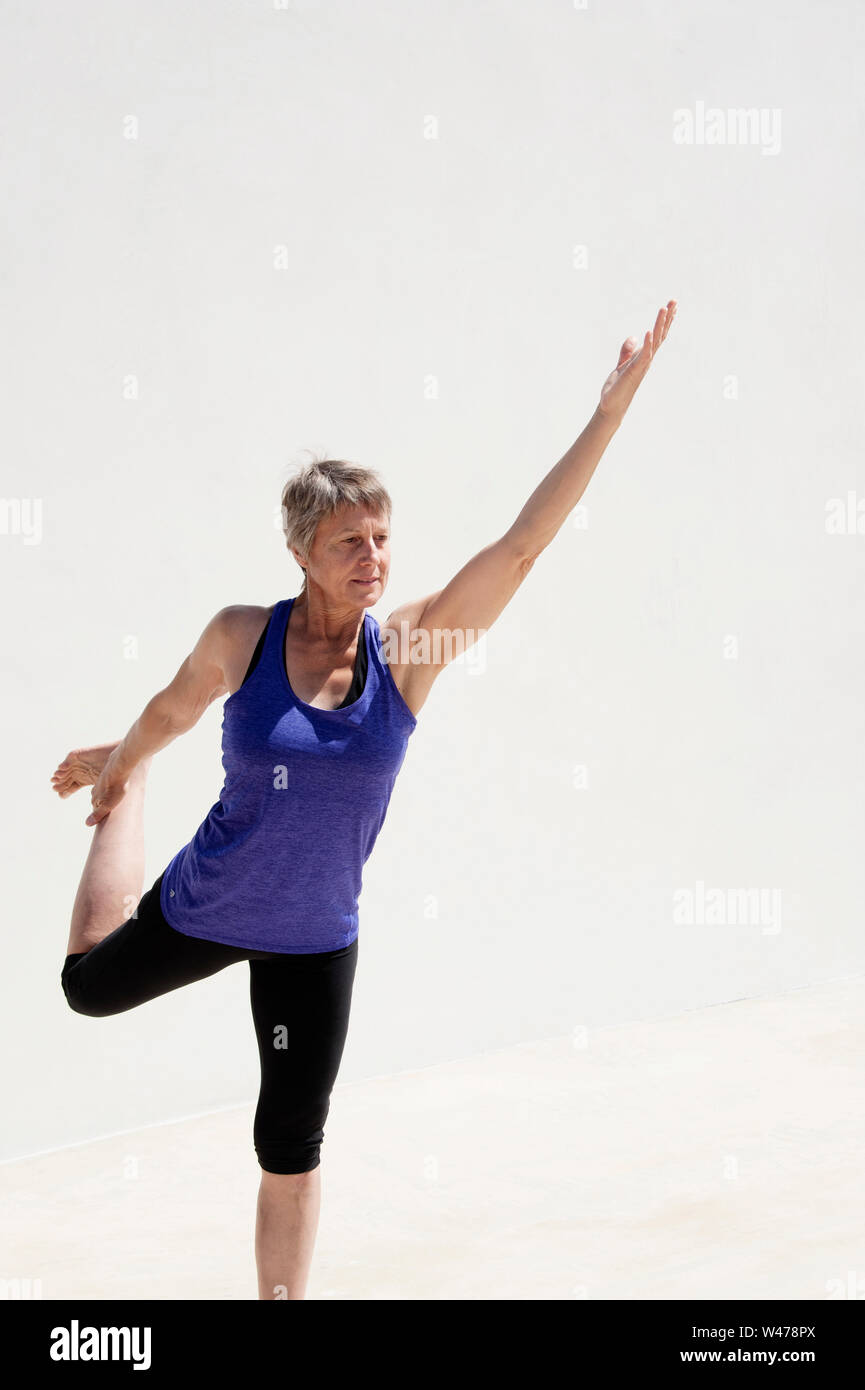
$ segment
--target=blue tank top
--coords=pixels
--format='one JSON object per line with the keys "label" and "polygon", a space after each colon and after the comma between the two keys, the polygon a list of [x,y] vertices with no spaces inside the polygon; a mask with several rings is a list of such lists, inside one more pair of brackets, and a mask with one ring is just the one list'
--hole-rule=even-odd
{"label": "blue tank top", "polygon": [[334,710],[319,709],[300,700],[290,688],[283,649],[293,598],[277,602],[264,635],[261,657],[249,678],[223,703],[222,760],[225,776],[220,796],[190,842],[173,857],[162,875],[160,906],[168,923],[183,934],[254,950],[304,954],[334,950],[351,944],[358,935],[362,872],[384,821],[390,796],[417,721],[398,690],[383,654],[379,623],[365,612],[361,636],[366,644],[367,673],[360,697]]}

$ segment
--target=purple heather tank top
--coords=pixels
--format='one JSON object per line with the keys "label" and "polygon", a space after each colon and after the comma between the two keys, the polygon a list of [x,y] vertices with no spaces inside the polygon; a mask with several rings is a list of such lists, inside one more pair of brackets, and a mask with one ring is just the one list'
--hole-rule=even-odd
{"label": "purple heather tank top", "polygon": [[390,796],[417,721],[400,694],[383,655],[379,623],[365,612],[361,638],[366,642],[367,672],[363,691],[353,703],[328,711],[301,702],[290,687],[284,661],[285,635],[294,598],[278,601],[269,621],[260,658],[251,675],[223,704],[222,759],[225,777],[220,796],[190,842],[173,857],[163,875],[159,902],[168,924],[184,934],[253,950],[304,954],[334,950],[351,944],[358,935],[362,870],[384,822]]}

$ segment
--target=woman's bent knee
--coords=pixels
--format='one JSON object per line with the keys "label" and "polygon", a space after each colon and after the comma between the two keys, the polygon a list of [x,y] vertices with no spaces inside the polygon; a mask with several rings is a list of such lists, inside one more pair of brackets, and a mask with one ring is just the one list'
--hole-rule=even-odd
{"label": "woman's bent knee", "polygon": [[76,969],[77,962],[84,957],[80,956],[67,957],[61,976],[61,985],[68,1004],[75,1013],[91,1017],[105,1017],[115,1011],[89,996]]}

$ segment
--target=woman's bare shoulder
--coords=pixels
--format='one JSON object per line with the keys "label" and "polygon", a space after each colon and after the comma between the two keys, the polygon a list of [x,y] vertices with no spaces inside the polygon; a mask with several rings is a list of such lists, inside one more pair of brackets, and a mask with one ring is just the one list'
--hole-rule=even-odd
{"label": "woman's bare shoulder", "polygon": [[225,636],[225,653],[224,664],[226,680],[231,693],[235,692],[242,682],[258,642],[273,612],[276,605],[232,604],[221,610]]}
{"label": "woman's bare shoulder", "polygon": [[276,605],[231,604],[221,610],[228,628],[242,628],[250,624],[254,625],[268,619],[273,612]]}

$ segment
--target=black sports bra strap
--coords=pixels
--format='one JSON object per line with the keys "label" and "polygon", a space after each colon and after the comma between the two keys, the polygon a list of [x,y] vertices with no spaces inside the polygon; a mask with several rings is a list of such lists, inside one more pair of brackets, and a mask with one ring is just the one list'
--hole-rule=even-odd
{"label": "black sports bra strap", "polygon": [[260,636],[246,673],[241,684],[245,684],[249,678],[259,661],[265,642],[270,620],[269,618]]}
{"label": "black sports bra strap", "polygon": [[361,628],[357,646],[357,650],[351,687],[338,709],[352,704],[359,699],[365,688],[367,668],[366,631],[366,617]]}

